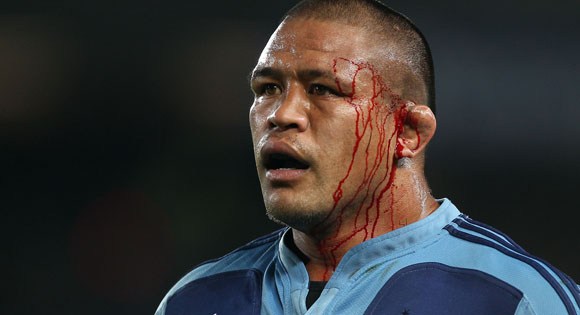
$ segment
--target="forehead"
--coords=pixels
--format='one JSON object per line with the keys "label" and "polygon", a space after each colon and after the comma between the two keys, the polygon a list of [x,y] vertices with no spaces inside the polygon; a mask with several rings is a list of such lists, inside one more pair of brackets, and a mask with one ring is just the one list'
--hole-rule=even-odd
{"label": "forehead", "polygon": [[376,59],[379,51],[377,45],[373,43],[367,30],[359,26],[348,25],[332,21],[309,20],[299,19],[282,22],[270,38],[259,59],[257,67],[292,68],[307,64],[320,66],[328,63],[334,58],[340,57],[360,61],[371,61]]}

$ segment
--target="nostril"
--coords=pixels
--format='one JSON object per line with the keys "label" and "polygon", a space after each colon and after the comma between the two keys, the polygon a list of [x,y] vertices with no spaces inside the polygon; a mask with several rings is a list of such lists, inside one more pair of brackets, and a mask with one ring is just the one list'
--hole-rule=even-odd
{"label": "nostril", "polygon": [[294,123],[292,123],[287,125],[286,124],[285,129],[287,129],[298,128],[298,124]]}
{"label": "nostril", "polygon": [[292,129],[294,128],[298,129],[299,127],[297,123],[292,123],[286,124],[280,123],[276,123],[273,121],[269,121],[269,128],[273,129],[277,127],[282,130]]}

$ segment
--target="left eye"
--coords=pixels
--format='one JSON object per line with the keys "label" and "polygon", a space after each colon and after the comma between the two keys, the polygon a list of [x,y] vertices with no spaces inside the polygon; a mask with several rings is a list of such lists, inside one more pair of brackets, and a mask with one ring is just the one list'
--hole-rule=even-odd
{"label": "left eye", "polygon": [[325,86],[317,84],[313,84],[311,87],[310,86],[309,93],[315,95],[320,96],[337,95],[337,93],[333,90]]}

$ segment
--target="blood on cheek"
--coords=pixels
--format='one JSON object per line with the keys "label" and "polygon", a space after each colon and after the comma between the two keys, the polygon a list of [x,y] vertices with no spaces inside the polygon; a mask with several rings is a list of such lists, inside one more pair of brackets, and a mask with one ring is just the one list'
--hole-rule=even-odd
{"label": "blood on cheek", "polygon": [[[326,268],[323,278],[327,280],[338,264],[337,254],[354,236],[366,240],[376,236],[378,224],[395,229],[393,184],[396,170],[394,166],[393,150],[400,154],[402,149],[395,141],[402,132],[407,113],[407,105],[387,86],[382,78],[372,65],[367,62],[358,62],[343,58],[335,58],[333,64],[333,69],[335,74],[345,66],[352,70],[350,93],[345,93],[337,77],[336,85],[339,92],[349,96],[345,99],[354,110],[354,140],[350,162],[332,195],[333,206],[323,222],[314,227],[311,232],[314,236],[322,234],[323,228],[325,237],[320,243],[318,249],[325,261]],[[353,219],[345,220],[346,209],[355,209]],[[353,169],[362,171],[362,176],[354,174]],[[356,85],[363,82],[367,83],[364,87]],[[344,193],[344,188],[349,190],[348,195]],[[349,210],[349,219],[354,212]],[[327,233],[330,227],[332,233]],[[349,192],[354,188],[354,193]]]}

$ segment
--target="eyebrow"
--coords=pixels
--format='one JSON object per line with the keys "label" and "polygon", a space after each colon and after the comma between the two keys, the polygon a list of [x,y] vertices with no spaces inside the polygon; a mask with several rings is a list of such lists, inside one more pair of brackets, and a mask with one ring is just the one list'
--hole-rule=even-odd
{"label": "eyebrow", "polygon": [[306,70],[302,70],[298,71],[298,76],[302,79],[307,81],[319,78],[330,81],[337,85],[336,87],[332,86],[333,89],[337,89],[337,91],[345,95],[349,95],[350,87],[351,85],[345,81],[333,71],[313,69],[308,69]]}
{"label": "eyebrow", "polygon": [[261,77],[273,77],[278,78],[282,77],[282,72],[271,67],[265,67],[261,68],[258,68],[250,72],[248,76],[248,80],[251,81]]}

